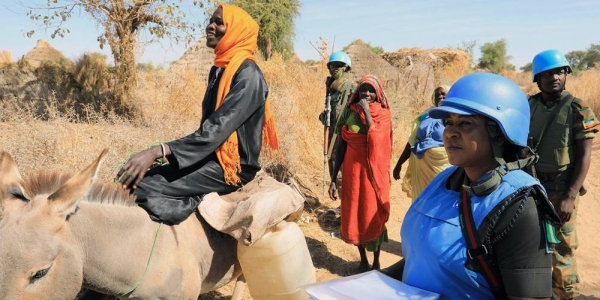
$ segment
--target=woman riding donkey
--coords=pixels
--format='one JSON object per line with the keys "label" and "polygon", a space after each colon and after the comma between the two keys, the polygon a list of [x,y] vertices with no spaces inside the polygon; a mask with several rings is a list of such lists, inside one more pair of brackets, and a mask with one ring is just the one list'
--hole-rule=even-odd
{"label": "woman riding donkey", "polygon": [[[261,71],[255,61],[253,54],[257,47],[258,25],[247,12],[233,5],[220,5],[210,20],[206,30],[208,47],[213,48],[216,55],[209,77],[209,84],[202,103],[202,119],[198,129],[187,136],[140,152],[132,156],[118,173],[117,177],[124,188],[132,188],[137,198],[137,203],[148,212],[153,220],[168,224],[176,224],[186,219],[198,205],[204,195],[214,191],[220,194],[231,193],[252,180],[260,169],[259,158],[263,143],[274,149],[278,149],[274,120],[267,97],[268,88]],[[149,169],[155,159],[166,156],[170,164]]]}
{"label": "woman riding donkey", "polygon": [[[188,217],[196,207],[202,195],[210,192],[227,193],[252,180],[260,168],[258,160],[263,141],[276,148],[277,142],[267,95],[267,85],[252,56],[256,46],[258,26],[246,12],[236,6],[222,5],[215,11],[206,30],[208,47],[215,48],[216,59],[209,78],[210,83],[203,102],[203,116],[199,129],[186,137],[143,151],[133,156],[118,173],[122,186],[132,188],[138,204],[133,203],[133,195],[128,191],[106,184],[93,184],[107,150],[91,164],[76,174],[42,174],[23,179],[10,155],[0,151],[0,299],[74,299],[82,287],[104,294],[133,299],[197,299],[200,294],[216,289],[239,277],[241,272],[236,253],[236,239],[214,237],[214,230],[205,223]],[[167,155],[170,164],[148,170],[155,159]],[[85,294],[97,300],[98,294]],[[176,225],[164,228],[163,223]]]}

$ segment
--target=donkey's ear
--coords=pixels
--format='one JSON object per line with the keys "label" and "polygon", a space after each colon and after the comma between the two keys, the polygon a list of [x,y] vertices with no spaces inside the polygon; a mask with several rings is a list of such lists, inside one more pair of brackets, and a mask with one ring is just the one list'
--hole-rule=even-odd
{"label": "donkey's ear", "polygon": [[4,186],[8,185],[12,183],[21,181],[21,176],[17,166],[14,160],[10,154],[4,151],[0,151],[0,186]]}
{"label": "donkey's ear", "polygon": [[74,212],[80,199],[87,194],[93,183],[96,180],[99,169],[104,158],[108,151],[106,147],[96,160],[82,170],[80,171],[67,181],[54,193],[48,197],[48,199],[53,211],[65,217]]}
{"label": "donkey's ear", "polygon": [[6,194],[7,190],[11,185],[18,184],[22,181],[22,177],[14,160],[9,153],[4,151],[0,151],[0,208],[2,207],[4,202],[6,198]]}

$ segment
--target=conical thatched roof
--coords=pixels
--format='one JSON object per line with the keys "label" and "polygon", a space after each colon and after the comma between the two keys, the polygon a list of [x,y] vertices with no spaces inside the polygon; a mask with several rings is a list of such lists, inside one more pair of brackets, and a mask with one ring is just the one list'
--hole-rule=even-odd
{"label": "conical thatched roof", "polygon": [[299,56],[295,53],[294,53],[289,60],[290,63],[303,64],[304,64],[304,63]]}
{"label": "conical thatched roof", "polygon": [[377,77],[383,82],[386,87],[392,84],[396,84],[400,77],[400,73],[398,69],[391,65],[378,55],[373,52],[362,40],[358,39],[349,45],[345,52],[349,55],[352,61],[352,73],[354,73],[356,78],[359,79],[363,76],[369,74],[375,75]]}
{"label": "conical thatched roof", "polygon": [[35,68],[39,67],[42,62],[46,62],[50,61],[52,62],[63,63],[67,65],[72,65],[72,62],[66,58],[63,54],[54,48],[47,42],[43,40],[38,40],[36,46],[25,55],[24,58],[29,64]]}
{"label": "conical thatched roof", "polygon": [[189,48],[177,61],[173,62],[169,68],[169,73],[171,74],[171,78],[177,78],[177,76],[181,76],[186,72],[190,71],[196,74],[200,80],[207,81],[210,69],[214,62],[214,56],[215,58],[214,50],[206,46],[206,39],[202,38],[197,44]]}
{"label": "conical thatched roof", "polygon": [[12,63],[12,57],[11,52],[7,51],[0,51],[0,65],[4,64],[8,64]]}

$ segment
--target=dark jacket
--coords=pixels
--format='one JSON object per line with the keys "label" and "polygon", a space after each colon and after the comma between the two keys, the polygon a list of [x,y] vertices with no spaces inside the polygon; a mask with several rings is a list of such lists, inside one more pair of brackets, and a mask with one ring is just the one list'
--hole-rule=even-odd
{"label": "dark jacket", "polygon": [[[198,205],[205,194],[212,192],[223,194],[232,192],[253,179],[256,173],[260,170],[259,157],[262,145],[262,132],[264,121],[265,103],[268,93],[268,88],[261,71],[256,63],[247,59],[240,67],[234,76],[230,89],[221,106],[215,111],[216,97],[222,74],[215,66],[210,70],[208,86],[202,104],[202,118],[199,128],[194,132],[184,137],[167,143],[172,153],[168,158],[170,164],[151,169],[135,191],[138,205],[146,210],[153,220],[170,224],[176,224],[186,219]],[[228,185],[224,179],[223,171],[217,159],[215,151],[235,130],[237,132],[241,167],[243,172],[237,174],[241,181],[239,186]]]}

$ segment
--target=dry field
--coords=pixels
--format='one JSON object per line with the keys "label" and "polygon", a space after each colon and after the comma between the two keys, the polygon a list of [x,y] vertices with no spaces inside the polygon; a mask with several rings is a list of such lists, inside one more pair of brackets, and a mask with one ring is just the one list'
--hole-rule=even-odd
{"label": "dry field", "polygon": [[[16,107],[15,103],[1,103],[0,128],[0,149],[11,152],[24,175],[38,170],[52,170],[69,171],[78,169],[97,156],[103,148],[108,147],[110,152],[100,175],[101,180],[111,181],[119,165],[123,163],[132,152],[140,150],[153,143],[172,140],[194,131],[198,126],[201,114],[200,105],[205,87],[192,72],[184,72],[175,78],[159,71],[143,75],[132,103],[140,112],[132,117],[126,118],[115,115],[102,116],[92,111],[75,116],[71,113],[61,113],[56,107],[57,100],[52,97],[43,100],[49,116],[48,120],[42,121],[29,110]],[[323,128],[317,118],[323,107],[324,93],[325,65],[310,68],[298,63],[285,63],[278,58],[260,64],[270,86],[270,94],[276,115],[282,155],[277,161],[263,161],[264,166],[280,165],[297,179],[306,197],[317,201],[316,205],[307,205],[300,225],[306,236],[319,281],[353,274],[358,265],[359,257],[355,247],[346,244],[330,235],[336,229],[330,225],[332,217],[322,212],[340,205],[322,196],[323,159],[322,148]],[[600,214],[600,183],[596,178],[600,177],[600,142],[596,141],[593,162],[587,182],[590,192],[581,200],[580,217],[580,236],[579,263],[584,283],[582,299],[595,299],[600,296],[600,265],[595,257],[600,251],[600,241],[595,232],[595,217]],[[411,119],[430,104],[429,99],[421,94],[418,83],[398,81],[387,93],[391,101],[395,134],[393,165],[405,145]],[[399,229],[410,202],[401,189],[401,181],[394,181],[392,188],[392,213],[388,225],[391,241],[383,246],[381,265],[385,267],[400,259],[400,246]],[[594,108],[596,114],[600,114],[600,70],[591,70],[578,75],[568,77],[567,88]],[[505,73],[528,93],[534,94],[538,88],[531,82],[531,74]],[[232,284],[200,298],[205,299],[226,299],[230,296]],[[448,84],[438,79],[455,80],[462,75],[450,70],[445,74],[436,74],[436,84]]]}

